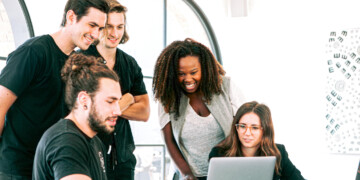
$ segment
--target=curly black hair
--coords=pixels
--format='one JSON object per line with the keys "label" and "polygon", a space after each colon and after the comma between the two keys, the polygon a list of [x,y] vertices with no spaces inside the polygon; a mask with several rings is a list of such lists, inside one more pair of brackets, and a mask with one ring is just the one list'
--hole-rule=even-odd
{"label": "curly black hair", "polygon": [[166,112],[175,112],[175,117],[179,117],[179,111],[180,99],[183,91],[178,80],[179,59],[188,56],[194,56],[198,57],[201,65],[201,80],[199,85],[199,89],[205,102],[210,103],[212,95],[221,93],[222,76],[226,74],[222,67],[208,48],[202,44],[190,38],[187,38],[183,41],[175,41],[165,48],[161,53],[157,60],[154,70],[153,82],[152,87],[155,100],[159,100],[164,107]]}

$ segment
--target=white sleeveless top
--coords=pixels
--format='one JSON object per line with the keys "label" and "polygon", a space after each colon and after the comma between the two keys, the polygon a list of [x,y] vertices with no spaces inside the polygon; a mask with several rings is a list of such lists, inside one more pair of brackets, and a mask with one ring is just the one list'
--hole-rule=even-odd
{"label": "white sleeveless top", "polygon": [[225,135],[221,127],[212,114],[206,117],[202,117],[197,114],[194,110],[191,105],[188,105],[186,110],[185,121],[180,136],[180,147],[194,175],[198,177],[207,176],[208,168],[208,160],[211,149],[225,138]]}

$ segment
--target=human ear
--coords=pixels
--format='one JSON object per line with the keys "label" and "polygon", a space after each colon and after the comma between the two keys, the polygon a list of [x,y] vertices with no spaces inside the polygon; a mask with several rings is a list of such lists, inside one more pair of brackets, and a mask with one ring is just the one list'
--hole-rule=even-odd
{"label": "human ear", "polygon": [[67,24],[71,25],[76,23],[76,15],[74,11],[73,10],[69,10],[68,12],[67,10],[66,17],[66,24]]}
{"label": "human ear", "polygon": [[81,109],[82,108],[85,110],[87,110],[91,103],[91,99],[89,95],[86,91],[82,91],[80,92],[79,93],[77,99],[77,100]]}

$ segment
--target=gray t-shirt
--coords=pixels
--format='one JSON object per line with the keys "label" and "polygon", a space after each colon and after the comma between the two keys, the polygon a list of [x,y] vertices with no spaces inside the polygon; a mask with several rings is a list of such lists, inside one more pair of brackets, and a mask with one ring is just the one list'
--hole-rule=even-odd
{"label": "gray t-shirt", "polygon": [[[211,113],[211,115],[219,125],[219,130],[224,132],[225,136],[229,133],[232,120],[232,118],[241,104],[245,102],[245,98],[240,90],[229,77],[224,77],[222,87],[224,92],[218,96],[214,96],[212,102],[208,107]],[[159,103],[159,107],[158,111],[160,127],[162,129],[169,123],[171,123],[174,139],[175,137],[176,142],[179,147],[185,145],[181,141],[181,139],[184,134],[191,135],[198,134],[198,129],[192,129],[196,131],[187,131],[185,134],[183,131],[184,124],[186,120],[186,112],[188,108],[187,106],[190,106],[188,98],[181,97],[181,103],[187,103],[179,106],[185,107],[179,119],[175,120],[170,118],[172,115],[164,111],[164,107]],[[171,179],[176,178],[180,175],[175,164],[172,161],[169,170],[169,174],[167,179]],[[183,148],[179,148],[179,149],[187,162],[189,152],[185,153]],[[208,153],[204,160],[208,161]],[[189,165],[193,171],[193,169],[191,163]],[[223,104],[225,103],[231,103],[229,104]],[[213,109],[217,107],[219,109]],[[198,127],[204,127],[203,125]]]}

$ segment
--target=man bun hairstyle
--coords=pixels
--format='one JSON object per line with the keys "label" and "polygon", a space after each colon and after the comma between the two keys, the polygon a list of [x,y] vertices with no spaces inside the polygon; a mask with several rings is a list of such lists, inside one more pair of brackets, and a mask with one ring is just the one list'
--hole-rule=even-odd
{"label": "man bun hairstyle", "polygon": [[85,91],[89,94],[92,99],[99,88],[99,80],[102,78],[108,78],[113,80],[119,83],[119,78],[115,72],[109,69],[106,65],[102,63],[102,58],[96,58],[93,56],[87,56],[83,54],[79,53],[73,53],[67,60],[64,66],[61,71],[61,77],[65,84],[65,102],[70,110],[74,108],[76,109],[75,104],[77,97],[79,92]]}

